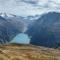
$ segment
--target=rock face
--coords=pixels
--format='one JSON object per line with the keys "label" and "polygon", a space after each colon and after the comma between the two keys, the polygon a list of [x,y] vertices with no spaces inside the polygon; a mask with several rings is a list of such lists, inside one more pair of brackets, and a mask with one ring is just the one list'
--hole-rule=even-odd
{"label": "rock face", "polygon": [[42,17],[35,21],[35,23],[33,24],[34,25],[30,27],[28,31],[28,33],[31,37],[32,36],[30,44],[31,43],[32,44],[45,46],[48,47],[55,47],[60,46],[60,13],[54,12],[50,12],[46,14],[44,14],[41,16]]}
{"label": "rock face", "polygon": [[38,46],[26,45],[12,44],[10,45],[3,45],[1,46],[0,44],[0,60],[60,60],[60,51],[56,49],[48,48],[43,47],[39,46],[38,48]]}

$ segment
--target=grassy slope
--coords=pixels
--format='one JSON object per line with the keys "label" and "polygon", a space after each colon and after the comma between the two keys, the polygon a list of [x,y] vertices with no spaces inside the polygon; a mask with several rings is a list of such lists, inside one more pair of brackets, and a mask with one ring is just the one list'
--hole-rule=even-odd
{"label": "grassy slope", "polygon": [[0,60],[60,60],[60,51],[56,49],[49,48],[41,47],[42,46],[39,47],[30,45],[26,45],[16,44],[12,44],[8,45],[4,45],[2,46],[1,44],[0,49]]}

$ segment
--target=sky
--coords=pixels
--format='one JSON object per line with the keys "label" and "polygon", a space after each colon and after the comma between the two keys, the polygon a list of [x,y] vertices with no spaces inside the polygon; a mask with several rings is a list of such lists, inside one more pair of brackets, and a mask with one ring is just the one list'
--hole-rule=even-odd
{"label": "sky", "polygon": [[13,14],[22,16],[35,15],[44,13],[50,11],[56,11],[60,12],[60,0],[0,0],[0,13],[3,12],[1,13]]}

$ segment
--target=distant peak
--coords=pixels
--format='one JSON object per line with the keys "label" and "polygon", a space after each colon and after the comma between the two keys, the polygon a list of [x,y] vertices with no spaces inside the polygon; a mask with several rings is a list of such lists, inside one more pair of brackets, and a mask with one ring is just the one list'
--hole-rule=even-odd
{"label": "distant peak", "polygon": [[1,13],[0,12],[0,16],[5,18],[10,17],[15,17],[17,16],[13,14]]}

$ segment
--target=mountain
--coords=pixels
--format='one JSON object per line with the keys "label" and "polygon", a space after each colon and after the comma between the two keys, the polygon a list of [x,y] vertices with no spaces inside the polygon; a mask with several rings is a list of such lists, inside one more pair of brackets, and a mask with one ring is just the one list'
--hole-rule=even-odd
{"label": "mountain", "polygon": [[[6,23],[7,23],[6,19],[5,19],[0,16],[0,43],[3,43],[1,44],[6,43],[4,42],[9,40],[7,38],[6,35],[7,37],[6,27]],[[7,40],[5,40],[5,39],[6,39]]]}
{"label": "mountain", "polygon": [[60,46],[60,13],[56,12],[49,12],[45,14],[44,14],[34,22],[34,24],[28,29],[27,33],[31,36],[32,36],[30,43],[35,45],[39,45],[49,47],[56,47]]}
{"label": "mountain", "polygon": [[[27,16],[27,17],[18,16],[13,14],[0,13],[1,18],[4,20],[4,23],[2,23],[3,27],[0,27],[0,30],[2,28],[4,30],[4,32],[2,31],[2,33],[4,33],[4,37],[3,37],[4,38],[4,40],[2,39],[1,42],[0,42],[1,44],[4,44],[9,42],[14,39],[13,38],[15,38],[17,35],[21,33],[25,33],[27,29],[29,29],[31,25],[31,27],[35,20],[39,18],[39,15],[36,15],[36,16]],[[0,23],[1,23],[2,21]],[[4,24],[4,23],[6,23]],[[3,28],[4,28],[4,29]],[[2,36],[3,36],[3,35]]]}
{"label": "mountain", "polygon": [[5,44],[11,41],[16,35],[25,31],[25,24],[21,21],[16,20],[12,19],[6,19],[6,17],[4,17],[0,16],[0,44]]}
{"label": "mountain", "polygon": [[25,29],[28,29],[34,22],[36,20],[41,16],[39,15],[31,16],[31,15],[24,17],[25,16],[20,16],[12,14],[2,13],[0,13],[0,16],[10,21],[11,20],[20,22],[18,21],[20,21],[24,23],[25,25]]}

